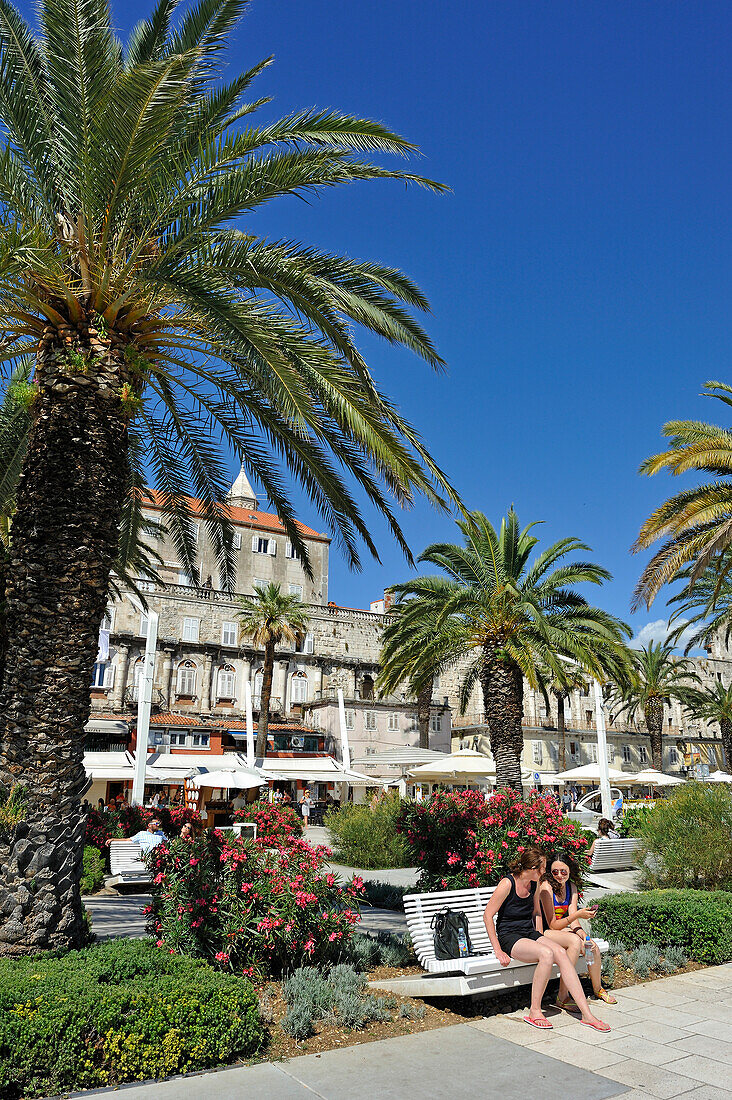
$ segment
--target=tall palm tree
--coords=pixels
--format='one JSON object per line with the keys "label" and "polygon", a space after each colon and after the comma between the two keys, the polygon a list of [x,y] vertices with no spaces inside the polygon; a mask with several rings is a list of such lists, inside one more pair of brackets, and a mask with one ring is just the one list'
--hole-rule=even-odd
{"label": "tall palm tree", "polygon": [[438,621],[438,615],[429,616],[419,602],[406,598],[398,598],[389,612],[389,621],[382,634],[381,669],[377,682],[378,690],[384,694],[392,693],[404,684],[410,695],[416,699],[420,748],[429,749],[429,729],[434,679],[454,658],[453,636],[462,629],[458,620]]}
{"label": "tall palm tree", "polygon": [[630,676],[618,694],[619,707],[616,715],[625,714],[632,723],[643,717],[648,731],[651,745],[653,767],[663,771],[663,725],[665,705],[672,699],[683,700],[688,689],[698,682],[698,678],[687,659],[674,656],[672,641],[667,640],[629,651],[631,662]]}
{"label": "tall palm tree", "polygon": [[691,563],[678,572],[676,579],[680,589],[667,601],[669,606],[675,606],[669,621],[670,625],[679,620],[673,636],[676,640],[683,633],[689,632],[685,650],[686,655],[694,648],[708,645],[715,636],[723,635],[728,645],[732,628],[732,577],[729,570],[732,565],[732,549],[728,549],[721,554],[718,560],[711,562],[697,579],[691,580],[695,568]]}
{"label": "tall palm tree", "polygon": [[270,583],[262,586],[254,585],[254,597],[243,597],[238,617],[243,634],[251,637],[255,645],[263,647],[264,651],[262,683],[259,711],[256,753],[258,757],[264,757],[266,753],[271,698],[276,647],[283,643],[294,644],[298,636],[306,632],[308,617],[298,596],[283,593],[279,583]]}
{"label": "tall palm tree", "polygon": [[[660,539],[666,540],[644,569],[634,594],[634,609],[644,604],[650,606],[662,586],[675,578],[684,567],[690,564],[689,581],[691,585],[700,578],[709,564],[732,544],[732,432],[705,422],[679,420],[666,423],[662,432],[669,440],[668,450],[644,460],[639,471],[650,476],[666,469],[675,477],[691,471],[712,475],[713,480],[673,496],[656,509],[643,525],[633,548],[636,552],[647,548]],[[707,382],[704,388],[704,394],[732,407],[732,387],[719,382]],[[732,567],[732,558],[728,554],[724,563],[724,576]]]}
{"label": "tall palm tree", "polygon": [[225,83],[219,80],[222,52],[247,0],[197,0],[177,19],[177,0],[161,0],[121,46],[105,0],[38,0],[35,32],[9,0],[0,0],[0,306],[4,318],[0,360],[12,368],[24,355],[34,356],[30,433],[16,496],[7,593],[8,651],[0,701],[0,788],[21,778],[28,785],[28,816],[11,840],[0,844],[0,911],[14,915],[4,926],[0,952],[23,952],[78,944],[85,936],[78,886],[82,857],[83,730],[89,711],[88,688],[133,462],[161,493],[183,568],[196,577],[194,532],[187,501],[197,496],[225,585],[233,586],[232,532],[225,503],[231,449],[269,496],[307,570],[311,568],[280,464],[302,485],[336,535],[352,565],[359,563],[359,540],[377,552],[351,485],[358,485],[409,554],[392,506],[422,494],[438,505],[456,496],[411,427],[377,387],[354,340],[358,326],[417,353],[435,368],[442,362],[412,312],[428,308],[424,296],[406,276],[379,263],[353,260],[288,241],[270,241],[240,223],[277,196],[309,195],[338,184],[392,178],[440,189],[421,177],[369,162],[367,154],[408,154],[415,147],[380,124],[332,111],[303,110],[257,127],[251,115],[264,101],[246,102],[247,90],[269,59]]}
{"label": "tall palm tree", "polygon": [[558,772],[566,770],[566,721],[565,704],[568,697],[573,691],[578,689],[582,690],[588,688],[588,676],[578,665],[562,663],[559,668],[551,669],[539,669],[540,685],[548,707],[550,694],[556,700],[557,716]]}
{"label": "tall palm tree", "polygon": [[605,611],[590,606],[574,587],[580,583],[602,583],[610,574],[590,561],[566,562],[567,556],[589,549],[575,538],[565,538],[533,556],[538,540],[530,526],[522,530],[512,509],[497,532],[483,514],[477,511],[458,523],[465,545],[431,544],[418,559],[440,567],[448,576],[425,576],[395,587],[398,598],[406,602],[405,631],[411,625],[417,630],[432,624],[438,633],[445,627],[447,640],[440,656],[444,662],[455,661],[471,651],[474,657],[460,689],[461,711],[466,711],[475,685],[480,684],[499,786],[510,786],[520,793],[524,677],[533,689],[540,686],[544,668],[561,675],[564,657],[575,662],[590,675],[604,678],[608,663],[622,660],[623,640],[630,629]]}
{"label": "tall palm tree", "polygon": [[719,725],[725,762],[725,766],[728,771],[732,766],[732,684],[725,688],[721,682],[716,681],[712,684],[699,688],[690,687],[683,692],[682,701],[684,706],[694,718]]}

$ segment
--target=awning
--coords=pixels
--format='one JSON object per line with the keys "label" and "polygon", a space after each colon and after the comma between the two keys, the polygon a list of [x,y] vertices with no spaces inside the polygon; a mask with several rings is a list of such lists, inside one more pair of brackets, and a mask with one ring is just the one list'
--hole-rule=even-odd
{"label": "awning", "polygon": [[247,769],[245,758],[237,753],[213,754],[205,750],[197,754],[154,753],[148,756],[145,779],[146,783],[183,783],[184,779],[194,774],[203,774],[216,771],[226,771],[239,768]]}
{"label": "awning", "polygon": [[105,734],[112,738],[127,741],[129,733],[129,727],[127,722],[122,720],[91,718],[84,727],[85,733],[98,733]]}
{"label": "awning", "polygon": [[293,781],[298,780],[315,783],[346,783],[352,786],[381,786],[381,781],[359,772],[344,768],[331,757],[319,757],[282,759],[268,758],[257,760],[257,767],[270,775],[274,779]]}
{"label": "awning", "polygon": [[84,753],[84,767],[88,778],[94,780],[104,780],[111,781],[132,780],[134,776],[134,761],[131,753],[125,751],[111,752],[98,751]]}

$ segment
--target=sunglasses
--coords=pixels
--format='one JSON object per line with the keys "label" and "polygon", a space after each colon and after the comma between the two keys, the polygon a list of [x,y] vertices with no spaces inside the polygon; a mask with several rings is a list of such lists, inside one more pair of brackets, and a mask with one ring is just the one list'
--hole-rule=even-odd
{"label": "sunglasses", "polygon": [[569,874],[569,870],[565,868],[566,869],[556,869],[555,871],[553,868],[551,872],[554,877],[564,876]]}

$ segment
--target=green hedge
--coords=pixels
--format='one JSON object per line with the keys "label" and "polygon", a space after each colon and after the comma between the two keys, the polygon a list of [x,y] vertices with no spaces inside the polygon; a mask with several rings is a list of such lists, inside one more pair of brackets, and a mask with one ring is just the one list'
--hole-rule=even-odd
{"label": "green hedge", "polygon": [[18,959],[0,959],[0,1095],[6,1100],[44,1096],[65,1091],[173,1075],[220,1065],[257,1052],[264,1038],[254,989],[248,980],[215,972],[208,965],[169,954],[148,941],[117,941],[60,956],[50,955]]}
{"label": "green hedge", "polygon": [[106,870],[105,859],[99,850],[95,846],[88,845],[83,848],[83,868],[80,888],[82,895],[92,894],[100,890],[104,884],[104,879]]}
{"label": "green hedge", "polygon": [[335,860],[349,867],[372,869],[399,868],[410,866],[410,853],[404,837],[397,832],[396,821],[401,811],[402,802],[397,792],[379,797],[373,796],[367,804],[345,804],[339,808],[330,810],[326,813],[324,822],[330,833]]}
{"label": "green hedge", "polygon": [[643,943],[651,942],[662,948],[670,946],[680,947],[690,959],[705,963],[716,964],[732,961],[732,893],[725,891],[710,892],[690,889],[675,890],[655,890],[631,894],[619,894],[600,900],[597,916],[593,919],[593,931],[607,939],[621,941],[628,947],[636,947]]}

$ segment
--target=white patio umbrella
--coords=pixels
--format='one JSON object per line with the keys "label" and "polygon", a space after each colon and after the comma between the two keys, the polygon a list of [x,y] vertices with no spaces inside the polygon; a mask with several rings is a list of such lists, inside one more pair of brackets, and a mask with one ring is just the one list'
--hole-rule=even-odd
{"label": "white patio umbrella", "polygon": [[495,775],[496,771],[495,762],[488,756],[475,750],[459,750],[454,753],[442,755],[442,759],[435,759],[410,770],[410,774],[415,780],[423,782],[452,782],[460,784],[471,784]]}
{"label": "white patio umbrella", "polygon": [[[599,784],[601,779],[599,765],[595,763],[591,763],[557,774],[555,778],[559,781],[568,783],[575,782],[582,784]],[[631,785],[636,781],[635,777],[608,767],[608,776],[610,783],[616,786]]]}
{"label": "white patio umbrella", "polygon": [[639,785],[656,787],[660,788],[681,785],[686,781],[682,778],[669,775],[653,768],[649,768],[628,777]]}
{"label": "white patio umbrella", "polygon": [[717,770],[709,775],[704,781],[706,782],[723,783],[728,783],[732,784],[732,775],[719,770]]}
{"label": "white patio umbrella", "polygon": [[197,774],[189,777],[189,782],[197,788],[224,789],[237,789],[241,790],[255,788],[263,785],[268,781],[259,773],[244,769],[233,769],[229,770],[220,770]]}

